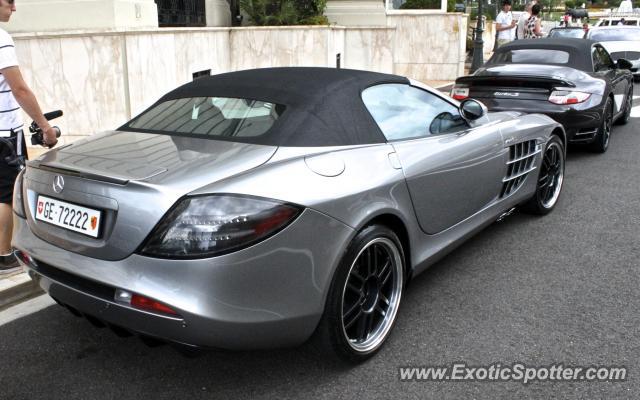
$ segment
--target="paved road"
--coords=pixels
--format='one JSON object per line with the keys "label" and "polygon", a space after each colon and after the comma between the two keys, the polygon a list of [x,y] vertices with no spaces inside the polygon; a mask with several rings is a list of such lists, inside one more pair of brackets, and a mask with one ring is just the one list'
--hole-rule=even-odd
{"label": "paved road", "polygon": [[[569,154],[564,191],[557,209],[547,218],[535,218],[517,213],[503,222],[494,224],[415,280],[406,294],[395,331],[379,355],[363,365],[349,368],[325,360],[308,346],[289,350],[245,353],[213,352],[194,359],[184,358],[169,347],[148,348],[135,339],[121,339],[106,330],[93,328],[87,321],[74,317],[56,305],[0,326],[0,399],[48,399],[305,398],[350,398],[491,399],[542,398],[581,399],[585,398],[636,399],[640,396],[640,268],[640,98],[631,125],[615,127],[610,150],[603,156],[575,150]],[[566,383],[536,382],[526,385],[516,382],[491,383],[457,382],[399,382],[398,366],[447,365],[457,361],[478,365],[521,362],[531,365],[567,364],[584,365],[623,365],[629,368],[627,381],[619,383]]]}

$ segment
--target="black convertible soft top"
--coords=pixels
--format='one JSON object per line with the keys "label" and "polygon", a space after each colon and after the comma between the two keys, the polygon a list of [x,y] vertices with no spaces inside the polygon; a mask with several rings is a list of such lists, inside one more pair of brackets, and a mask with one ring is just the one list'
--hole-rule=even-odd
{"label": "black convertible soft top", "polygon": [[[366,108],[361,98],[361,91],[373,85],[387,83],[397,83],[408,84],[408,79],[400,76],[357,70],[311,67],[285,67],[248,70],[221,74],[196,80],[171,91],[160,99],[157,104],[167,100],[192,97],[224,97],[253,99],[286,106],[285,111],[276,121],[273,127],[263,135],[245,138],[241,137],[215,138],[226,140],[278,146],[335,146],[380,143],[385,142],[385,138]],[[121,129],[132,130],[125,125]]]}
{"label": "black convertible soft top", "polygon": [[569,61],[567,66],[587,72],[593,72],[593,65],[591,57],[591,47],[598,42],[589,39],[575,38],[543,38],[539,39],[533,39],[517,40],[507,43],[496,50],[496,53],[507,52],[512,50],[525,49],[546,49],[566,51],[569,55]]}

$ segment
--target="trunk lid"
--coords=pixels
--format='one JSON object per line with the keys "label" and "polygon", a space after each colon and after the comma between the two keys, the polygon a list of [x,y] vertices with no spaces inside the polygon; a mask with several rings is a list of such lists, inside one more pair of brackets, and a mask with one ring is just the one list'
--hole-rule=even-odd
{"label": "trunk lid", "polygon": [[[122,259],[134,252],[166,212],[183,196],[203,186],[256,168],[265,163],[273,156],[278,147],[135,132],[112,131],[90,137],[59,149],[46,153],[38,159],[29,163],[25,176],[24,186],[28,203],[28,224],[36,235],[58,246],[83,255],[110,260]],[[100,236],[94,238],[34,219],[39,195],[101,211]],[[64,179],[64,189],[58,192],[53,189],[53,182],[57,175]]]}
{"label": "trunk lid", "polygon": [[581,79],[588,79],[589,77],[586,73],[569,67],[520,64],[504,64],[481,68],[474,75],[462,77],[456,80],[456,86],[469,87],[469,97],[479,99],[501,99],[524,100],[534,100],[547,101],[552,91],[557,87],[570,88],[575,87],[574,81]]}

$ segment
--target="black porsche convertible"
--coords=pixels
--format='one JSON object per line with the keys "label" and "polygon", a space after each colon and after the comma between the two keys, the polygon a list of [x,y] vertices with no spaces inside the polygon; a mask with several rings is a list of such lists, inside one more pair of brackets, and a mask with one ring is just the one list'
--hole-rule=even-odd
{"label": "black porsche convertible", "polygon": [[628,60],[618,59],[615,63],[602,45],[592,40],[567,38],[547,38],[543,39],[518,40],[500,47],[486,63],[472,75],[458,78],[451,92],[453,98],[460,100],[470,97],[480,100],[492,111],[513,110],[517,111],[543,113],[563,124],[570,142],[589,144],[594,151],[604,153],[608,148],[613,122],[624,124],[629,121],[633,99],[633,76],[629,70],[632,65]]}

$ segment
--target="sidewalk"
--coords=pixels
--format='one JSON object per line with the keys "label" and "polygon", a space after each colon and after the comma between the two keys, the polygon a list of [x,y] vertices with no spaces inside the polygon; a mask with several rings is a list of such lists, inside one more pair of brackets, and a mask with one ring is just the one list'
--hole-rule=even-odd
{"label": "sidewalk", "polygon": [[43,293],[42,289],[33,281],[31,279],[27,273],[21,268],[15,272],[5,275],[0,275],[0,310],[3,310],[17,304]]}

